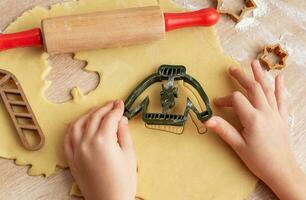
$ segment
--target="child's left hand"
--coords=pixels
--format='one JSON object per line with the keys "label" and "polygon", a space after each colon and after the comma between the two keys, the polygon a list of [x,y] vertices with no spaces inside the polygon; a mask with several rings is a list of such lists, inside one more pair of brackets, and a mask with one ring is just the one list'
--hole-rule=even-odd
{"label": "child's left hand", "polygon": [[127,118],[123,117],[124,105],[122,101],[114,101],[101,108],[93,110],[88,113],[75,122],[70,125],[65,140],[65,154],[72,174],[80,188],[81,192],[87,200],[134,200],[136,195],[137,175],[137,171],[136,158],[131,137],[129,131]]}

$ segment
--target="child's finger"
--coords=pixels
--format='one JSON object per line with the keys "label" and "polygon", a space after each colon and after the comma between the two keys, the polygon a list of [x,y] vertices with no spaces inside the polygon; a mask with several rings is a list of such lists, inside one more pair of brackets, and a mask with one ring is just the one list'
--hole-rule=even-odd
{"label": "child's finger", "polygon": [[265,95],[259,83],[254,80],[248,76],[240,70],[232,68],[230,68],[230,73],[240,84],[240,85],[246,89],[248,96],[249,99],[252,104],[255,108],[263,109],[267,107],[268,105]]}
{"label": "child's finger", "polygon": [[128,124],[128,119],[126,117],[122,117],[119,123],[117,137],[118,135],[118,142],[120,146],[123,150],[128,150],[133,149],[133,144],[129,129]]}
{"label": "child's finger", "polygon": [[71,136],[69,132],[65,135],[64,142],[64,151],[66,159],[69,165],[70,166],[73,160],[73,150],[71,138],[70,136]]}
{"label": "child's finger", "polygon": [[95,134],[97,131],[102,121],[104,116],[113,109],[114,103],[114,101],[111,101],[105,106],[99,109],[90,115],[88,121],[87,119],[86,128],[86,134],[83,135],[83,140],[86,141],[90,140]]}
{"label": "child's finger", "polygon": [[123,115],[124,109],[124,104],[123,102],[118,100],[119,101],[116,101],[114,106],[112,110],[105,116],[102,122],[96,135],[97,136],[103,136],[111,138],[117,138],[116,134],[117,134],[118,129],[118,125]]}
{"label": "child's finger", "polygon": [[261,85],[262,89],[266,96],[267,100],[271,107],[275,110],[277,110],[277,104],[274,92],[273,92],[271,87],[270,87],[265,79],[265,76],[261,66],[258,60],[254,60],[251,65],[255,80]]}
{"label": "child's finger", "polygon": [[286,122],[288,119],[288,109],[287,105],[286,90],[283,77],[280,75],[279,74],[276,78],[275,83],[275,93],[278,109],[280,114]]}
{"label": "child's finger", "polygon": [[241,149],[245,144],[245,142],[243,138],[235,128],[230,124],[226,121],[220,117],[215,116],[211,118],[211,119],[204,123],[207,128],[210,128],[217,134],[227,143],[237,152],[239,153]]}
{"label": "child's finger", "polygon": [[255,109],[245,96],[241,93],[237,91],[238,92],[235,92],[230,95],[223,97],[214,99],[214,102],[216,106],[223,107],[233,107],[233,108],[235,112],[238,116],[242,123],[252,117],[252,112],[253,114],[256,110]]}
{"label": "child's finger", "polygon": [[78,119],[75,123],[71,124],[70,130],[71,134],[73,148],[76,146],[74,145],[79,145],[82,139],[84,131],[85,131],[86,123],[91,114],[95,112],[97,108],[94,108],[89,111],[89,112]]}

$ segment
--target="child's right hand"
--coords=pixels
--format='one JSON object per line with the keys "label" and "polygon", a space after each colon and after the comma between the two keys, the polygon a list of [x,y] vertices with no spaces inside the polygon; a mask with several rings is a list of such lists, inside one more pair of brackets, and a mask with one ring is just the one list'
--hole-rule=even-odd
{"label": "child's right hand", "polygon": [[253,173],[267,184],[276,194],[281,199],[294,199],[292,200],[306,199],[306,177],[298,166],[293,154],[290,144],[288,122],[288,115],[286,98],[284,82],[282,76],[277,76],[275,82],[275,93],[272,89],[266,82],[263,71],[258,61],[253,61],[252,67],[254,78],[248,76],[240,70],[231,68],[230,71],[231,76],[236,79],[247,92],[246,96],[239,92],[235,92],[228,96],[215,99],[214,103],[220,107],[232,107],[239,119],[243,127],[241,131],[236,130],[232,125],[220,117],[213,117],[204,124],[215,132],[226,142],[231,146]]}
{"label": "child's right hand", "polygon": [[65,140],[65,154],[72,174],[78,184],[82,193],[87,200],[135,200],[137,180],[136,157],[131,136],[129,131],[127,118],[123,117],[124,109],[124,103],[118,100],[110,102],[105,106],[91,111],[70,125]]}

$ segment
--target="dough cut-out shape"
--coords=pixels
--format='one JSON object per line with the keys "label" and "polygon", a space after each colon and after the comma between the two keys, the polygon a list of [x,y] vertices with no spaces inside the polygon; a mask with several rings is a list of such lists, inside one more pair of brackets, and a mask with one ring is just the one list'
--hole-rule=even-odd
{"label": "dough cut-out shape", "polygon": [[[26,48],[22,49],[14,49],[0,53],[0,66],[14,74],[21,84],[39,124],[45,136],[45,144],[40,151],[26,151],[17,140],[14,128],[11,124],[4,107],[0,103],[0,156],[9,159],[16,159],[17,165],[31,165],[28,172],[31,175],[52,175],[57,167],[66,168],[67,164],[63,152],[63,140],[67,126],[71,121],[75,120],[94,106],[101,106],[113,99],[125,99],[133,88],[147,75],[156,72],[156,67],[164,63],[188,65],[188,73],[193,75],[205,88],[205,92],[212,99],[218,96],[228,95],[238,88],[228,75],[228,66],[240,66],[237,62],[223,53],[217,38],[214,27],[209,28],[193,28],[174,31],[166,34],[164,39],[148,44],[122,48],[106,49],[75,53],[75,59],[85,60],[89,63],[84,70],[98,71],[102,83],[92,92],[84,96],[77,90],[73,90],[74,100],[60,104],[55,104],[46,100],[43,95],[49,83],[43,80],[50,69],[47,61],[48,55],[41,49]],[[183,200],[190,199],[194,200],[209,199],[223,200],[232,199],[244,199],[254,189],[257,179],[253,176],[230,148],[210,130],[204,135],[197,134],[197,129],[189,117],[186,123],[183,135],[178,136],[146,128],[140,118],[136,118],[129,123],[137,156],[139,170],[138,175],[138,187],[137,196],[141,197],[146,200],[161,200],[168,199]],[[37,7],[25,13],[8,27],[5,32],[17,32],[39,26],[42,18],[132,7],[153,6],[158,4],[157,0],[80,0],[51,6],[50,10]],[[239,124],[237,118],[231,110],[223,110],[213,107],[214,114],[222,116],[239,129]],[[160,7],[166,12],[180,12],[185,11],[168,0],[159,0]],[[151,105],[159,105],[159,98],[150,97]],[[150,89],[160,92],[160,84]]]}
{"label": "dough cut-out shape", "polygon": [[[34,114],[30,106],[21,86],[19,82],[14,75],[9,72],[5,70],[0,69],[0,96],[10,118],[15,128],[19,138],[22,146],[26,149],[31,151],[35,151],[41,149],[45,142],[45,138]],[[30,133],[33,141],[30,141],[29,135]]]}
{"label": "dough cut-out shape", "polygon": [[[286,61],[289,55],[281,46],[280,44],[275,44],[273,45],[269,45],[265,46],[262,54],[260,57],[260,62],[269,70],[277,69],[279,70],[283,69],[286,65]],[[271,61],[269,58],[270,55],[278,57],[276,62]]]}
{"label": "dough cut-out shape", "polygon": [[225,0],[217,0],[217,11],[218,9],[219,13],[224,14],[228,16],[237,23],[241,21],[246,13],[257,8],[257,6],[254,0],[243,0],[245,5],[243,7],[239,12],[240,13],[237,13],[226,8],[222,8],[222,6]]}
{"label": "dough cut-out shape", "polygon": [[45,80],[50,81],[50,86],[45,90],[45,95],[48,100],[54,103],[63,103],[68,101],[72,99],[71,90],[77,87],[83,93],[81,94],[87,95],[92,92],[97,88],[100,83],[100,75],[96,72],[83,70],[86,68],[87,62],[83,60],[74,59],[74,54],[60,54],[58,55],[53,55],[48,58],[48,62],[51,68],[50,72],[46,75]]}

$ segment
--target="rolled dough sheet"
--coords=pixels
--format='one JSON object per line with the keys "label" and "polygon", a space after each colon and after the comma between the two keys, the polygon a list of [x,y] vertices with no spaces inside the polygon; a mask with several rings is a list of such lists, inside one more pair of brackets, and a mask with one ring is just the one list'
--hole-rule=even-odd
{"label": "rolled dough sheet", "polygon": [[[100,85],[92,92],[84,97],[76,88],[73,92],[74,100],[63,104],[55,104],[47,101],[43,95],[50,83],[43,79],[50,69],[47,61],[48,55],[41,49],[28,48],[11,50],[0,53],[0,68],[5,69],[16,75],[23,88],[46,137],[45,146],[40,151],[32,152],[26,151],[20,146],[19,141],[2,103],[0,103],[0,156],[9,159],[15,159],[17,165],[31,165],[28,171],[29,175],[39,175],[44,174],[48,176],[54,173],[56,167],[64,168],[68,167],[63,155],[63,139],[68,123],[77,118],[93,106],[102,105],[112,99],[124,99],[137,84],[144,78],[157,70],[161,64],[178,64],[185,65],[189,74],[195,77],[200,82],[211,99],[220,95],[225,95],[237,88],[227,74],[227,67],[239,64],[223,54],[217,39],[214,28],[191,28],[167,33],[165,38],[159,41],[148,44],[130,47],[76,53],[75,58],[88,61],[86,70],[97,71],[101,77]],[[139,117],[129,123],[137,154],[139,170],[138,179],[138,196],[148,200],[163,200],[174,199],[179,200],[216,199],[220,200],[227,199],[245,199],[255,186],[257,180],[246,168],[230,148],[215,135],[209,131],[204,135],[199,135],[192,120],[188,120],[183,135],[178,135],[147,129]],[[37,7],[25,13],[8,27],[5,32],[14,32],[40,26],[41,19],[47,17],[121,8],[154,5],[159,4],[154,0],[81,0],[52,6],[50,10]],[[238,126],[236,118],[230,110],[219,110],[213,106],[214,114],[219,114]],[[160,0],[159,3],[164,11],[180,11],[184,10],[167,0]]]}

